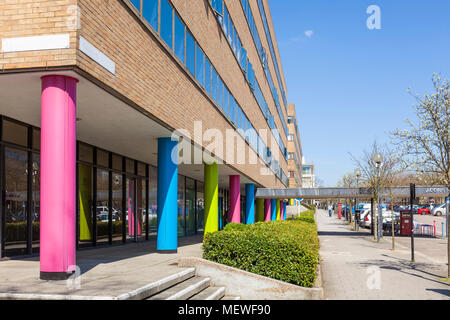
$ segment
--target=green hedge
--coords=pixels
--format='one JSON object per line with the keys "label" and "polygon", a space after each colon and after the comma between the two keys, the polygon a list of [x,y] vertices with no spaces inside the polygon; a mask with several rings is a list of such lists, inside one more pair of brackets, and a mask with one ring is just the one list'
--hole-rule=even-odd
{"label": "green hedge", "polygon": [[316,277],[316,272],[319,261],[319,244],[316,226],[313,219],[308,221],[296,220],[261,223],[246,226],[230,224],[223,231],[207,234],[204,239],[203,250],[203,258],[215,262],[264,276],[301,286],[306,287],[313,287]]}

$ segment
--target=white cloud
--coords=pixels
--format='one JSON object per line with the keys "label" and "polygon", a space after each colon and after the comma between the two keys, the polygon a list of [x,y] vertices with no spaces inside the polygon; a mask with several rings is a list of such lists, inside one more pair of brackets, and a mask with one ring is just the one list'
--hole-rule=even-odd
{"label": "white cloud", "polygon": [[314,33],[313,30],[306,30],[304,34],[309,38],[311,38],[312,37]]}

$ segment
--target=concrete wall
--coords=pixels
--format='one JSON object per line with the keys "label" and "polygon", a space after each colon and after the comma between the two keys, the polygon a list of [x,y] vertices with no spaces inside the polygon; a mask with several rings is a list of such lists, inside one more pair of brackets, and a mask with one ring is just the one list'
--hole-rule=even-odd
{"label": "concrete wall", "polygon": [[315,288],[306,288],[297,286],[237,269],[226,266],[198,258],[181,258],[179,261],[179,267],[195,267],[197,276],[210,277],[214,286],[221,286],[226,287],[226,295],[237,296],[244,300],[318,300],[323,299],[323,290],[321,286],[320,266],[319,269]]}

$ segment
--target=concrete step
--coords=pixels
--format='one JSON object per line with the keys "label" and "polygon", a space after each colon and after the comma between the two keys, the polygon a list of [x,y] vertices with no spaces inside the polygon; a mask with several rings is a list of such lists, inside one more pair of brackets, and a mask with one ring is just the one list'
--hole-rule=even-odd
{"label": "concrete step", "polygon": [[219,300],[224,297],[225,293],[225,287],[209,287],[190,298],[190,300],[200,300],[204,301],[209,300]]}
{"label": "concrete step", "polygon": [[241,298],[237,296],[225,296],[220,299],[221,300],[225,300],[223,301],[230,300],[241,300]]}
{"label": "concrete step", "polygon": [[157,294],[150,297],[145,300],[186,300],[190,298],[200,292],[209,287],[210,283],[210,278],[200,277],[194,277],[167,289]]}
{"label": "concrete step", "polygon": [[149,284],[145,286],[117,297],[118,300],[143,300],[147,298],[158,294],[171,287],[176,286],[176,285],[194,277],[196,273],[195,268],[189,268],[180,271],[162,279],[158,281]]}

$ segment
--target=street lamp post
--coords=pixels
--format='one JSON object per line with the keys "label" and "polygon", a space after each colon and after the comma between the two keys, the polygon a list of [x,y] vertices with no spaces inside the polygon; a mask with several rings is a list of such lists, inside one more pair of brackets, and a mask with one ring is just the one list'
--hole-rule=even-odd
{"label": "street lamp post", "polygon": [[[355,231],[359,231],[359,218],[360,220],[359,213],[359,200],[357,197],[355,200]],[[361,176],[362,175],[360,170],[356,170],[355,172],[356,178],[356,183],[358,189],[359,187],[359,180]]]}
{"label": "street lamp post", "polygon": [[376,166],[377,184],[377,205],[376,209],[377,215],[377,241],[379,244],[381,238],[382,230],[381,203],[380,188],[380,170],[383,160],[383,156],[380,154],[375,154],[373,158],[373,162],[374,161]]}

